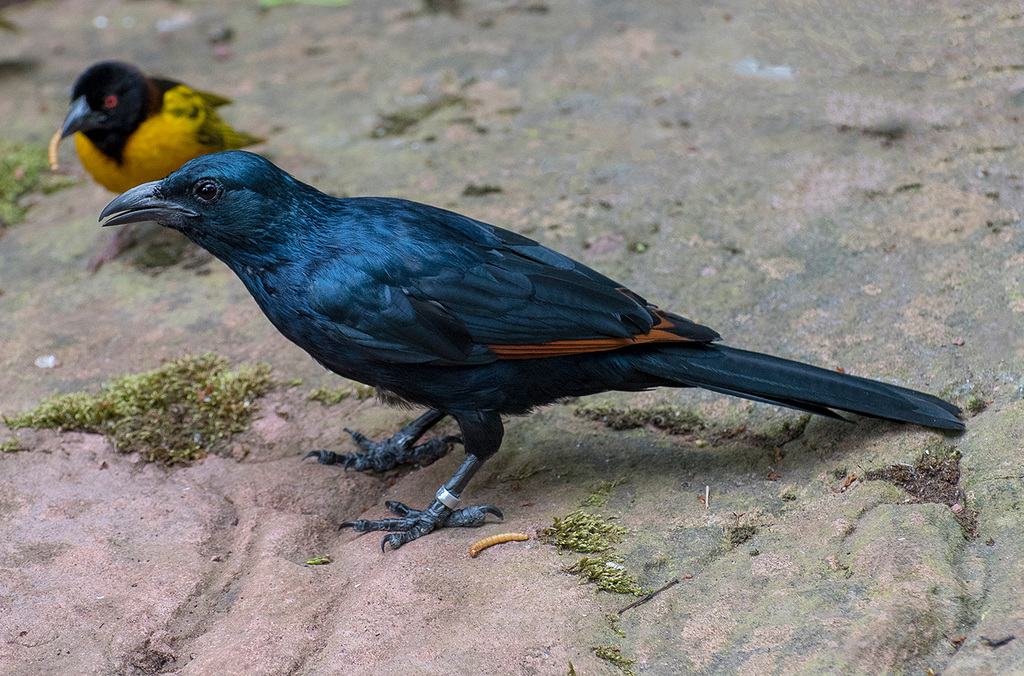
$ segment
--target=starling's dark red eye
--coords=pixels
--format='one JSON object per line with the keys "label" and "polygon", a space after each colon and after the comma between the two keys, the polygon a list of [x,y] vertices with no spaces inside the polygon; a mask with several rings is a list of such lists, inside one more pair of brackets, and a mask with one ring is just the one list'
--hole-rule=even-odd
{"label": "starling's dark red eye", "polygon": [[105,109],[111,109],[117,106],[118,102],[118,96],[110,94],[106,96],[103,103]]}
{"label": "starling's dark red eye", "polygon": [[201,179],[194,184],[192,191],[196,199],[205,203],[213,203],[222,195],[222,187],[215,181],[211,179]]}

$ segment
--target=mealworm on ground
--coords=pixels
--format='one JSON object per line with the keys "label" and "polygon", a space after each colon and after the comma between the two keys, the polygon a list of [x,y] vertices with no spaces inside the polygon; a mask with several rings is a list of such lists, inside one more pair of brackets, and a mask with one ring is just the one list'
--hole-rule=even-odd
{"label": "mealworm on ground", "polygon": [[48,155],[51,171],[56,171],[59,169],[58,156],[58,147],[62,137],[60,128],[59,128],[52,138],[49,144]]}
{"label": "mealworm on ground", "polygon": [[512,541],[524,541],[529,539],[529,535],[522,533],[514,533],[510,532],[496,535],[486,538],[472,545],[470,549],[470,555],[475,558],[480,551],[496,544]]}

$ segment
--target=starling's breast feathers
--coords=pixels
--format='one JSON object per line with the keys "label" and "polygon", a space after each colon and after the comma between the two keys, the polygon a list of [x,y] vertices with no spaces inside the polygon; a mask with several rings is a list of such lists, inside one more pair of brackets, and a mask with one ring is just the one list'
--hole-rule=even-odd
{"label": "starling's breast feathers", "polygon": [[122,192],[143,183],[163,178],[190,160],[205,154],[244,147],[261,141],[262,139],[234,130],[221,119],[213,108],[226,100],[179,85],[164,92],[162,111],[147,118],[127,139],[121,163],[103,153],[81,132],[75,133],[76,150],[85,168],[101,185],[115,192]]}

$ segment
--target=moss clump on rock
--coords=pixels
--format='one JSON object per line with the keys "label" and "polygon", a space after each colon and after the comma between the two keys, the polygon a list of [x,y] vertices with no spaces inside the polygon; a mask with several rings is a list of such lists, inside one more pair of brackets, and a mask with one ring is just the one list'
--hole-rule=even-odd
{"label": "moss clump on rock", "polygon": [[613,553],[606,552],[595,556],[583,556],[575,563],[564,570],[578,576],[581,584],[588,583],[593,583],[601,590],[621,594],[633,594],[640,597],[648,592],[642,587],[636,577],[629,573],[621,557]]}
{"label": "moss clump on rock", "polygon": [[542,541],[556,546],[561,550],[598,555],[583,557],[564,570],[579,576],[581,583],[593,582],[601,590],[617,593],[642,595],[646,592],[635,577],[628,572],[621,557],[614,551],[613,544],[621,541],[627,530],[615,525],[602,516],[578,510],[562,518],[556,518],[552,526],[542,530]]}
{"label": "moss clump on rock", "polygon": [[330,406],[335,405],[348,398],[352,395],[351,389],[345,387],[333,389],[327,386],[314,389],[308,393],[307,399],[311,401],[316,401],[326,406]]}
{"label": "moss clump on rock", "polygon": [[317,401],[327,406],[335,405],[353,396],[360,401],[374,396],[375,392],[374,387],[354,382],[352,386],[345,386],[333,389],[327,386],[320,387],[309,392],[307,399],[313,401]]}
{"label": "moss clump on rock", "polygon": [[124,375],[106,382],[97,393],[80,392],[54,395],[44,400],[34,409],[20,415],[3,418],[10,428],[47,428],[92,432],[106,435],[120,452],[139,452],[149,461],[166,465],[189,464],[206,455],[216,442],[246,428],[256,410],[256,401],[273,385],[269,364],[243,364],[233,371],[227,358],[211,353],[174,360],[151,372]]}
{"label": "moss clump on rock", "polygon": [[542,535],[545,542],[556,546],[560,549],[580,553],[593,553],[602,552],[612,548],[613,544],[621,541],[627,530],[612,523],[603,516],[586,513],[579,509],[562,518],[555,518],[552,526],[544,529]]}
{"label": "moss clump on rock", "polygon": [[21,443],[16,438],[2,443],[0,443],[0,452],[5,453],[13,453],[25,450]]}
{"label": "moss clump on rock", "polygon": [[381,115],[371,134],[375,138],[401,135],[410,128],[429,117],[440,110],[448,107],[465,105],[466,99],[462,96],[446,94],[439,97],[404,107],[394,112]]}
{"label": "moss clump on rock", "polygon": [[592,649],[596,656],[601,659],[606,661],[620,669],[625,675],[631,676],[635,673],[631,667],[635,660],[626,658],[621,654],[621,650],[618,646],[602,645],[597,646],[593,646]]}
{"label": "moss clump on rock", "polygon": [[672,434],[686,434],[707,428],[707,423],[700,415],[687,409],[668,405],[661,405],[647,408],[619,407],[601,404],[590,406],[580,406],[574,410],[579,416],[604,423],[615,430],[627,430],[649,425]]}
{"label": "moss clump on rock", "polygon": [[49,166],[45,147],[12,141],[0,138],[0,227],[15,224],[23,218],[27,210],[21,202],[22,196],[34,192],[51,192],[70,184],[69,179],[52,177],[48,172]]}
{"label": "moss clump on rock", "polygon": [[605,506],[613,490],[623,483],[624,479],[620,478],[613,481],[603,481],[594,492],[584,499],[583,505],[590,508],[601,508]]}
{"label": "moss clump on rock", "polygon": [[973,416],[979,414],[987,408],[987,403],[984,398],[974,391],[968,397],[965,407],[968,412]]}
{"label": "moss clump on rock", "polygon": [[736,547],[744,543],[753,537],[757,532],[756,527],[749,525],[738,525],[730,526],[725,529],[725,537],[731,547]]}

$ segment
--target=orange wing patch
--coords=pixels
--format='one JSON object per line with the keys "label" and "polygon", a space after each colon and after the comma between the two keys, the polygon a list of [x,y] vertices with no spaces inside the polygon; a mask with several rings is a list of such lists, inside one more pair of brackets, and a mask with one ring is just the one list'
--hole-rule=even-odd
{"label": "orange wing patch", "polygon": [[531,345],[487,345],[502,360],[529,359],[616,350],[623,347],[648,343],[667,342],[704,342],[685,337],[673,331],[676,325],[658,311],[654,310],[660,320],[648,333],[626,338],[600,338],[576,340],[563,340]]}

